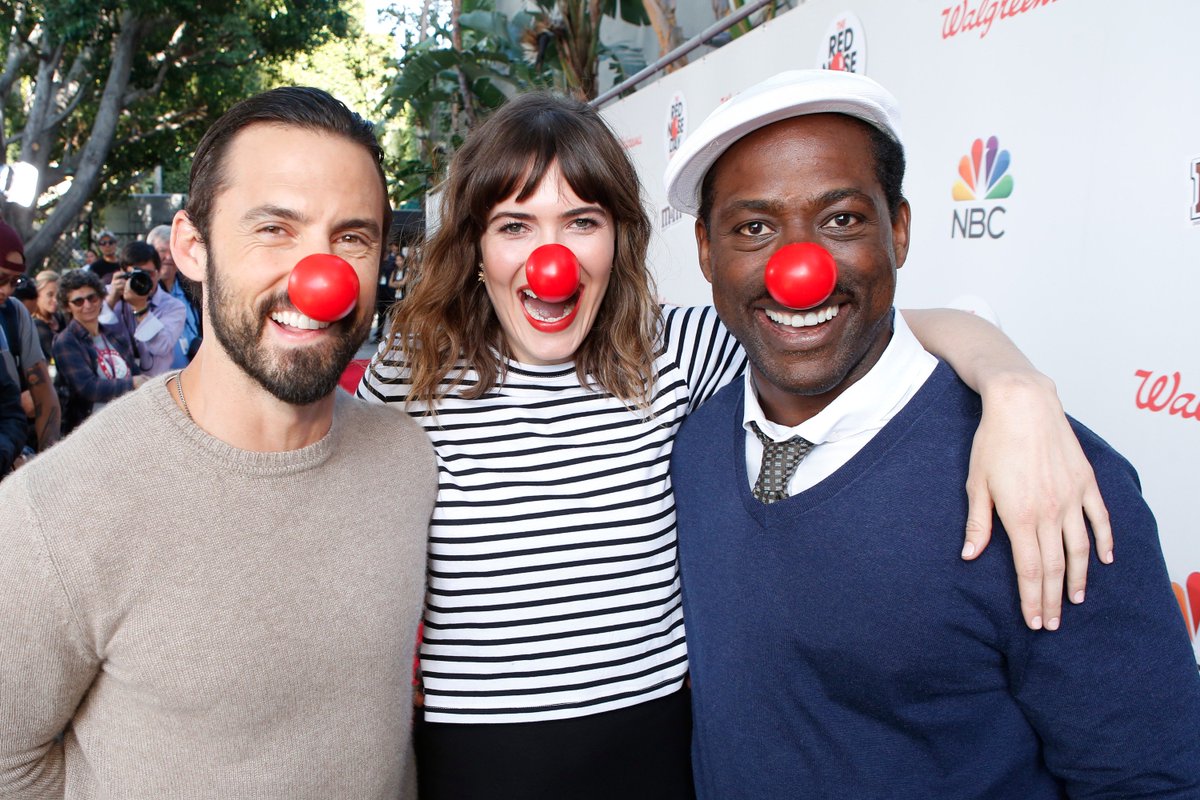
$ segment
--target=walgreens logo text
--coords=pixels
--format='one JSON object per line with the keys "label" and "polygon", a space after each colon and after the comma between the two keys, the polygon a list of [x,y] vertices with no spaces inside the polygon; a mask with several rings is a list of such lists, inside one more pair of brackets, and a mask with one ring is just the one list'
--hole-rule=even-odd
{"label": "walgreens logo text", "polygon": [[1138,408],[1154,412],[1159,412],[1185,419],[1200,419],[1200,405],[1196,393],[1187,391],[1181,392],[1181,373],[1175,372],[1170,375],[1162,374],[1156,375],[1153,371],[1143,370],[1136,370],[1135,375],[1142,380],[1137,392],[1135,401]]}
{"label": "walgreens logo text", "polygon": [[980,38],[986,37],[996,19],[1003,20],[1053,3],[1058,0],[961,0],[963,1],[942,10],[943,23],[942,38],[947,39],[965,31],[979,30]]}

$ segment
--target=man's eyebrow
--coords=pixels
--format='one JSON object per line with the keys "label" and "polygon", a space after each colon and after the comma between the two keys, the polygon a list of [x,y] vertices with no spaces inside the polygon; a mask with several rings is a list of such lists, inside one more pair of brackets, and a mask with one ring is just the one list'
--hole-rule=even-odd
{"label": "man's eyebrow", "polygon": [[[253,223],[261,220],[278,219],[305,224],[310,221],[308,216],[294,209],[272,205],[262,205],[248,210],[242,217],[243,223]],[[381,233],[381,227],[377,220],[366,218],[351,218],[337,222],[335,229],[340,230],[359,230],[378,239]]]}
{"label": "man's eyebrow", "polygon": [[725,206],[725,210],[730,211],[758,211],[768,213],[780,212],[784,208],[784,204],[773,201],[761,199],[738,199],[729,203]]}
{"label": "man's eyebrow", "polygon": [[828,191],[814,198],[815,202],[823,206],[830,205],[845,199],[861,199],[869,202],[873,199],[867,193],[855,188],[842,188]]}
{"label": "man's eyebrow", "polygon": [[374,238],[379,238],[381,231],[381,225],[375,220],[367,218],[351,218],[337,223],[336,230],[358,230],[363,232]]}
{"label": "man's eyebrow", "polygon": [[248,210],[242,217],[242,222],[253,222],[266,219],[281,219],[303,223],[308,222],[308,217],[293,209],[272,205],[261,205]]}
{"label": "man's eyebrow", "polygon": [[[745,198],[734,200],[723,207],[727,211],[757,211],[767,213],[781,214],[786,212],[786,203],[765,199]],[[827,206],[847,199],[859,199],[870,201],[871,196],[857,188],[846,187],[830,190],[818,195],[807,198],[805,203],[821,207]]]}

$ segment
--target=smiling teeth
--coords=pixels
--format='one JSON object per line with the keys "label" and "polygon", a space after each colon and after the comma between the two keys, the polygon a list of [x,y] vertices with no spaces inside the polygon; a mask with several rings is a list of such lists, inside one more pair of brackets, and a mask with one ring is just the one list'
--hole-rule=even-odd
{"label": "smiling teeth", "polygon": [[[539,321],[549,323],[556,322],[565,318],[571,314],[575,306],[575,302],[572,301],[563,306],[563,313],[556,317],[548,317],[543,315],[537,308],[533,307],[526,303],[523,303],[525,309],[528,314]],[[537,296],[529,289],[523,289],[523,295],[536,300]]]}
{"label": "smiling teeth", "polygon": [[279,324],[295,328],[307,330],[319,330],[329,327],[331,323],[316,321],[298,312],[292,311],[278,311],[271,314],[271,319]]}
{"label": "smiling teeth", "polygon": [[817,311],[810,311],[802,313],[792,313],[780,312],[769,309],[764,309],[766,316],[774,322],[796,328],[809,327],[824,323],[838,315],[840,306],[833,305],[822,308]]}

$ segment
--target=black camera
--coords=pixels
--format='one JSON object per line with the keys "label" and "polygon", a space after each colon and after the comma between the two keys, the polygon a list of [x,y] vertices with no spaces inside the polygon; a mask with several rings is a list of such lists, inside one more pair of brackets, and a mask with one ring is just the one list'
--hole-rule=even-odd
{"label": "black camera", "polygon": [[127,285],[131,291],[140,296],[149,296],[154,290],[154,283],[152,278],[147,271],[139,269],[135,269],[126,273],[127,277]]}
{"label": "black camera", "polygon": [[35,282],[25,275],[20,275],[15,281],[13,289],[13,296],[20,300],[36,300],[38,296],[38,292]]}

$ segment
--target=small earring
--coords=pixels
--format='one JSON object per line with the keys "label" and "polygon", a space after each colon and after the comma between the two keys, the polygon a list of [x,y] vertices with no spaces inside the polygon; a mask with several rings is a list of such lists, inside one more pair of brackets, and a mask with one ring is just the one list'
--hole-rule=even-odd
{"label": "small earring", "polygon": [[483,263],[484,262],[480,261],[478,267],[478,274],[477,272],[478,281],[482,283],[486,283],[486,279],[483,267]]}

